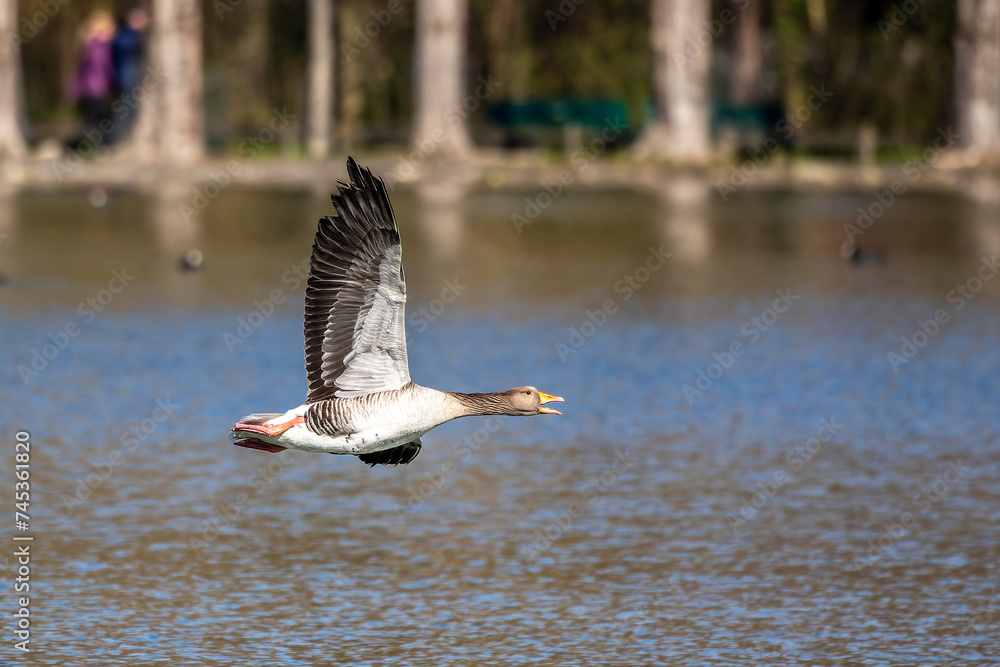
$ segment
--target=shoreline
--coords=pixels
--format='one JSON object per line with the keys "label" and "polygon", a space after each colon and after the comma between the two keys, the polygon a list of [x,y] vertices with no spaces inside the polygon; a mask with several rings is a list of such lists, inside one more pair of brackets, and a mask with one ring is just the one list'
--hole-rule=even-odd
{"label": "shoreline", "polygon": [[[778,157],[758,165],[749,160],[698,168],[683,168],[631,161],[624,157],[573,154],[569,160],[558,160],[539,155],[478,151],[464,162],[438,160],[399,152],[356,153],[356,158],[386,180],[388,188],[436,185],[475,189],[530,191],[558,185],[570,190],[583,188],[626,189],[677,194],[678,185],[686,192],[706,191],[724,201],[741,191],[782,191],[864,193],[896,187],[906,191],[957,195],[984,202],[1000,202],[1000,170],[936,165],[931,162],[875,165],[817,160],[794,160]],[[103,157],[69,166],[66,161],[40,159],[0,160],[0,195],[12,190],[41,190],[86,187],[128,188],[143,191],[153,188],[208,185],[269,188],[278,190],[329,189],[336,180],[346,178],[346,153],[323,161],[294,158],[269,157],[247,160],[212,155],[186,168]]]}

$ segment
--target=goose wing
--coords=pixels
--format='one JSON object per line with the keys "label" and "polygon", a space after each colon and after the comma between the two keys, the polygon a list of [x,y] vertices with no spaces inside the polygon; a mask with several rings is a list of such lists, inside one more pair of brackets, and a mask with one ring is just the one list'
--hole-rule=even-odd
{"label": "goose wing", "polygon": [[415,440],[396,447],[357,456],[364,463],[372,467],[376,465],[390,465],[407,464],[411,462],[420,452],[422,445],[421,439],[419,437]]}
{"label": "goose wing", "polygon": [[313,247],[305,300],[305,363],[309,387],[307,403],[336,397],[354,397],[374,392],[398,389],[409,383],[404,324],[405,284],[401,261],[401,247],[398,229],[384,183],[349,157],[347,166],[350,184],[338,182],[338,193],[331,197],[337,216],[321,218]]}

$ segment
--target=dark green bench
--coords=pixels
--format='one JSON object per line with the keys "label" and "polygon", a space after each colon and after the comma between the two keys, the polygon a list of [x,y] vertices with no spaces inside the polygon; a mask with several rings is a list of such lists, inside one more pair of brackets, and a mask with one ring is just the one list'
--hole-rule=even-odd
{"label": "dark green bench", "polygon": [[742,135],[757,134],[763,134],[765,138],[773,138],[784,148],[790,147],[789,134],[781,123],[785,117],[783,105],[779,102],[764,102],[752,104],[738,105],[717,102],[712,104],[711,129],[713,135],[718,135],[721,130],[734,130]]}
{"label": "dark green bench", "polygon": [[623,103],[613,100],[565,98],[551,98],[524,101],[499,101],[487,106],[487,115],[492,125],[500,129],[503,134],[502,145],[509,148],[536,146],[544,141],[546,133],[551,137],[553,131],[561,131],[562,144],[568,152],[576,149],[582,141],[584,131],[598,131],[607,126],[609,119],[624,121],[627,129],[615,138],[615,144],[628,144],[635,136],[634,128],[629,124],[629,112]]}

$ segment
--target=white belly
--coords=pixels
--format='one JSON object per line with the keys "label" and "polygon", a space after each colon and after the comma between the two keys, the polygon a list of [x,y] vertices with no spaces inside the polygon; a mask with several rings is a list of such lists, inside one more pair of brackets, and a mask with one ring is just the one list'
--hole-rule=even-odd
{"label": "white belly", "polygon": [[388,425],[364,428],[353,434],[333,436],[318,434],[311,431],[303,424],[297,424],[278,436],[269,438],[254,436],[285,448],[321,453],[356,455],[392,448],[415,440],[428,430],[414,431],[411,427],[404,430],[390,428]]}
{"label": "white belly", "polygon": [[[277,436],[272,437],[252,436],[279,446],[313,452],[355,455],[380,451],[412,442],[431,429],[460,415],[451,403],[436,401],[396,403],[393,410],[370,415],[365,423],[356,425],[356,432],[347,435],[329,436],[310,431],[305,424],[298,424]],[[304,415],[308,406],[302,405],[272,421],[285,421],[291,417]],[[418,391],[440,394],[434,390],[420,387]]]}

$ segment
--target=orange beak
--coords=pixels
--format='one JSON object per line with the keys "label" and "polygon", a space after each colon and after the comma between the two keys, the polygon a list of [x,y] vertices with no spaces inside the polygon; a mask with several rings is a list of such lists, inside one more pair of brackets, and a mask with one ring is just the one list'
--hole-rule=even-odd
{"label": "orange beak", "polygon": [[[563,398],[539,392],[540,400],[540,404],[544,405],[549,402],[564,402]],[[551,414],[560,415],[563,413],[550,408],[543,408],[539,407],[539,413],[544,414]]]}

